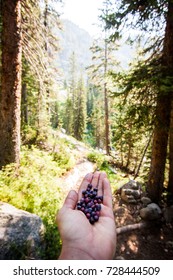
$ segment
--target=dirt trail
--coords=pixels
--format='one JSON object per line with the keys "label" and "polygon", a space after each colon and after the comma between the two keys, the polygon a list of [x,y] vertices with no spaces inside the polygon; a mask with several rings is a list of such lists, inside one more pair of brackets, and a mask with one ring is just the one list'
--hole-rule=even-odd
{"label": "dirt trail", "polygon": [[58,132],[57,137],[66,139],[66,140],[72,144],[73,144],[75,151],[75,155],[77,159],[76,164],[72,169],[63,176],[57,179],[57,184],[62,190],[64,194],[64,198],[66,196],[68,192],[72,189],[78,190],[79,187],[83,179],[86,174],[94,171],[96,167],[95,164],[87,160],[87,154],[92,151],[91,150],[91,149],[81,142],[72,137],[60,132]]}
{"label": "dirt trail", "polygon": [[71,189],[78,190],[79,187],[83,179],[86,174],[94,171],[95,167],[95,165],[89,161],[88,160],[84,160],[75,165],[73,169],[69,171],[66,175],[60,178],[58,178],[57,183],[58,186],[60,186],[64,194],[64,198],[67,194]]}

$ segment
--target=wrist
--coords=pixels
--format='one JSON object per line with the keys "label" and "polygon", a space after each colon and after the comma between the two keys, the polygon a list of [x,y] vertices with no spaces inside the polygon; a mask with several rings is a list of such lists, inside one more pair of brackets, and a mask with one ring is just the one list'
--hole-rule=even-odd
{"label": "wrist", "polygon": [[88,253],[80,248],[76,248],[71,246],[64,246],[66,245],[62,246],[61,255],[60,253],[59,260],[94,260],[94,258]]}

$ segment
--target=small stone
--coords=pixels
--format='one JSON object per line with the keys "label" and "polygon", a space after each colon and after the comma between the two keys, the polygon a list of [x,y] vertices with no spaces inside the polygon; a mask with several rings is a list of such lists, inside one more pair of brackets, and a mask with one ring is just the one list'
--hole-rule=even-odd
{"label": "small stone", "polygon": [[169,207],[166,207],[163,212],[164,220],[165,218],[166,223],[171,223],[173,220],[173,205]]}
{"label": "small stone", "polygon": [[162,213],[160,208],[157,204],[153,203],[149,204],[148,203],[147,207],[141,209],[140,211],[140,215],[142,219],[147,220],[156,220],[160,218]]}
{"label": "small stone", "polygon": [[142,202],[144,206],[146,206],[151,203],[152,203],[151,199],[147,197],[142,197],[141,199],[141,203]]}

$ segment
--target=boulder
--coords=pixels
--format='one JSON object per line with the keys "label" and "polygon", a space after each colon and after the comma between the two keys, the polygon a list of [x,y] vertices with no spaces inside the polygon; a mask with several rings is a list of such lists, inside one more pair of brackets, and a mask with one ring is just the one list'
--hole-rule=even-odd
{"label": "boulder", "polygon": [[21,259],[41,259],[41,255],[43,255],[44,251],[44,242],[43,238],[44,234],[44,226],[42,221],[40,217],[36,215],[19,209],[7,203],[0,202],[0,260]]}
{"label": "boulder", "polygon": [[160,219],[162,212],[159,206],[158,205],[154,203],[151,203],[147,205],[147,207],[141,209],[140,211],[140,215],[142,219],[147,220],[155,220]]}
{"label": "boulder", "polygon": [[139,184],[135,181],[134,180],[130,180],[129,182],[122,186],[120,190],[121,198],[124,202],[131,204],[135,204],[136,203],[140,200],[141,196],[141,188]]}

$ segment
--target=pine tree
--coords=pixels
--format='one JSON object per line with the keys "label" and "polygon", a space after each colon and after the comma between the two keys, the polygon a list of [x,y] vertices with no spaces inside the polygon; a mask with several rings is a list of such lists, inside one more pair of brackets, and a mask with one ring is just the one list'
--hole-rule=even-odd
{"label": "pine tree", "polygon": [[[164,1],[135,1],[123,0],[116,2],[116,6],[113,6],[112,1],[108,1],[111,2],[112,11],[105,19],[108,27],[113,31],[112,38],[116,38],[123,25],[129,27],[142,30],[146,33],[146,30],[150,36],[150,45],[148,45],[148,50],[153,51],[152,60],[153,55],[160,54],[161,59],[160,62],[161,76],[162,80],[159,78],[160,86],[156,101],[156,119],[153,138],[151,164],[148,182],[148,192],[153,201],[158,201],[161,197],[163,189],[165,166],[167,154],[167,147],[170,124],[171,108],[171,101],[173,97],[171,85],[168,81],[172,81],[173,52],[172,37],[173,39],[173,20],[172,16],[173,12],[173,5],[172,0]],[[159,34],[163,34],[160,38],[156,35],[159,29]],[[164,20],[165,25],[162,24]],[[166,81],[166,87],[165,88],[165,80]],[[153,39],[152,34],[154,34]]]}
{"label": "pine tree", "polygon": [[[99,92],[98,97],[100,106],[100,111],[101,109],[103,114],[102,116],[104,121],[101,125],[103,131],[104,126],[104,135],[96,133],[97,137],[99,134],[102,138],[102,141],[97,139],[97,144],[101,142],[105,144],[101,147],[105,149],[107,154],[111,153],[110,152],[110,140],[111,136],[110,127],[110,113],[111,109],[109,108],[109,104],[110,84],[111,82],[108,76],[109,71],[113,71],[113,69],[117,68],[118,64],[117,60],[115,55],[116,45],[109,42],[105,31],[105,37],[99,40],[95,40],[91,48],[92,54],[93,52],[92,59],[92,65],[88,67],[88,74],[90,78],[90,82],[97,88],[97,92]],[[95,118],[96,116],[95,112],[94,114]],[[102,100],[102,105],[100,102]],[[98,100],[95,101],[98,103]],[[98,115],[100,116],[100,112]],[[98,108],[97,111],[98,113]]]}
{"label": "pine tree", "polygon": [[[55,27],[58,29],[60,26],[59,14],[53,9],[52,1],[45,0],[41,8],[39,1],[27,0],[22,2],[22,16],[23,38],[23,60],[27,69],[27,73],[25,70],[25,75],[26,88],[28,88],[29,81],[29,77],[32,75],[35,79],[33,89],[33,98],[37,104],[37,115],[35,115],[35,123],[34,127],[37,131],[37,135],[43,135],[47,132],[47,128],[50,124],[51,113],[52,99],[55,99],[55,95],[53,87],[57,83],[56,79],[58,74],[54,64],[54,56],[58,50],[59,46],[58,38],[54,36],[53,32]],[[37,84],[37,101],[35,97],[36,95],[35,89],[36,90],[35,84]],[[31,94],[26,91],[26,95]],[[28,76],[28,81],[26,78]]]}
{"label": "pine tree", "polygon": [[75,138],[79,140],[83,140],[84,132],[86,128],[86,91],[83,77],[81,76],[78,82],[75,99],[74,106],[74,125],[73,123],[74,130],[73,135],[74,133]]}
{"label": "pine tree", "polygon": [[21,1],[17,0],[12,1],[8,0],[3,0],[2,3],[2,77],[1,84],[0,107],[0,129],[1,133],[0,142],[0,167],[1,167],[9,163],[13,163],[19,164],[20,156],[20,109],[21,91],[22,47],[21,24]]}

